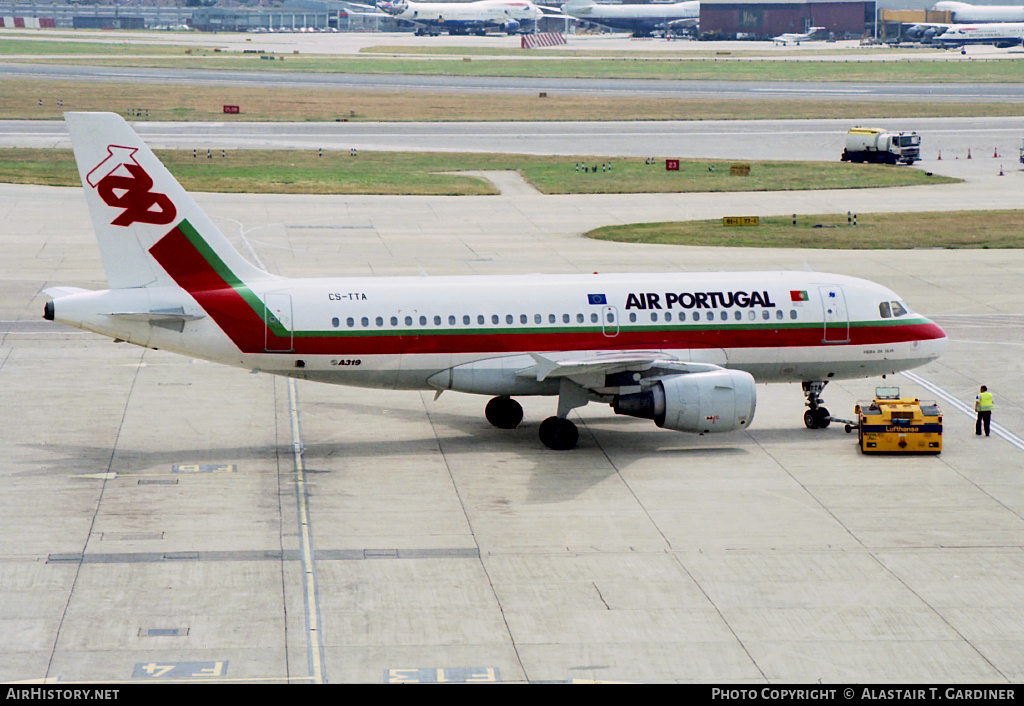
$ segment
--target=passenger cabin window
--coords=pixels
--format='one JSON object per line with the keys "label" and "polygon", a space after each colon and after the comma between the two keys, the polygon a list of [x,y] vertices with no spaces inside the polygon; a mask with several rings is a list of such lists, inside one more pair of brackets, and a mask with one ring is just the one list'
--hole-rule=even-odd
{"label": "passenger cabin window", "polygon": [[881,318],[891,318],[891,311],[890,306],[888,302],[881,302],[879,305],[879,310]]}

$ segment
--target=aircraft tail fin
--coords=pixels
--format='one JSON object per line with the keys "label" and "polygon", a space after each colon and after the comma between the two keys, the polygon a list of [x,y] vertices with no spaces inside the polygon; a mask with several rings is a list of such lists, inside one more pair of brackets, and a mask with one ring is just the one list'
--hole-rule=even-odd
{"label": "aircraft tail fin", "polygon": [[123,118],[113,113],[69,113],[65,117],[110,288],[117,289],[181,283],[183,278],[207,278],[210,270],[244,282],[271,276],[241,256]]}

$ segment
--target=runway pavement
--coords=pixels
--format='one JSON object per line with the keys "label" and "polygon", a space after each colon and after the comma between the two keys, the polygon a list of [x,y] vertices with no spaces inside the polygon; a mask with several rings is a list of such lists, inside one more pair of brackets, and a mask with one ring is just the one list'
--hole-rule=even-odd
{"label": "runway pavement", "polygon": [[[705,158],[743,160],[837,160],[843,151],[845,131],[862,121],[834,120],[774,120],[550,122],[406,123],[200,123],[140,122],[133,125],[153,148],[230,150],[259,148],[357,151],[460,151],[608,157]],[[984,179],[1018,169],[1024,118],[948,118],[871,120],[863,122],[893,130],[917,131],[922,137],[922,163],[915,166],[937,173]],[[0,147],[70,148],[66,126],[59,121],[0,120]],[[1013,195],[1013,189],[997,191]]]}
{"label": "runway pavement", "polygon": [[[852,274],[882,282],[948,330],[948,353],[910,377],[830,383],[823,396],[835,416],[844,416],[883,383],[940,403],[946,415],[942,455],[863,457],[843,429],[806,430],[799,387],[759,385],[757,417],[746,432],[703,438],[664,430],[593,405],[577,410],[581,446],[570,453],[550,452],[537,441],[537,424],[553,410],[551,399],[525,399],[525,424],[507,433],[483,420],[483,398],[297,384],[122,344],[40,321],[46,285],[104,286],[103,271],[80,189],[0,185],[0,385],[6,402],[0,408],[0,681],[123,682],[183,680],[229,682],[545,681],[590,680],[755,683],[810,682],[1004,682],[1024,679],[1024,449],[1024,376],[1021,364],[1024,251],[941,251],[927,248],[856,252],[634,246],[581,239],[581,231],[606,223],[800,212],[1019,207],[1021,173],[992,174],[993,161],[945,160],[928,165],[962,171],[968,183],[930,188],[732,195],[408,197],[198,195],[227,236],[284,275],[412,274],[803,269]],[[969,408],[980,383],[993,390],[1003,436],[975,438]]]}
{"label": "runway pavement", "polygon": [[829,81],[760,81],[661,79],[528,78],[444,75],[411,75],[380,73],[364,74],[345,72],[330,73],[172,68],[157,68],[60,64],[60,56],[48,63],[0,62],[0,76],[21,79],[112,83],[131,82],[154,84],[201,85],[300,89],[305,90],[338,89],[379,92],[480,93],[502,95],[535,95],[542,91],[551,96],[615,97],[735,100],[814,100],[869,102],[950,102],[1018,103],[1024,90],[1020,83],[939,83],[933,84],[891,81],[868,83]]}

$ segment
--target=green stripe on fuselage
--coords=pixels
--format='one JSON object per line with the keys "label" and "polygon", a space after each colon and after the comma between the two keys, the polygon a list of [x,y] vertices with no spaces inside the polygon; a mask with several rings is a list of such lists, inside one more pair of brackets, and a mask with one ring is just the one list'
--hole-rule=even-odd
{"label": "green stripe on fuselage", "polygon": [[273,334],[279,337],[286,337],[292,334],[274,317],[268,316],[264,302],[243,282],[238,278],[189,222],[185,219],[177,226],[201,256],[222,279],[226,284],[237,292],[247,303],[261,320],[265,321]]}

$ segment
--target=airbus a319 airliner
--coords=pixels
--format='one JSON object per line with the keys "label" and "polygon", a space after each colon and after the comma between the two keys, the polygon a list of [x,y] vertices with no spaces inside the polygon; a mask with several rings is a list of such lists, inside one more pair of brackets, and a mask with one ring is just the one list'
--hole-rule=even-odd
{"label": "airbus a319 airliner", "polygon": [[139,345],[253,370],[321,382],[365,387],[464,392],[491,396],[485,416],[497,428],[515,428],[524,414],[514,396],[541,395],[557,397],[557,413],[540,424],[540,440],[551,449],[573,449],[580,435],[568,414],[592,401],[610,404],[617,413],[653,420],[658,427],[702,434],[745,429],[755,413],[755,382],[801,382],[808,402],[803,421],[810,428],[827,426],[830,417],[819,396],[827,381],[890,374],[927,363],[941,354],[948,340],[939,326],[915,313],[891,290],[860,278],[811,272],[755,272],[292,279],[266,273],[239,254],[121,117],[107,113],[68,113],[66,118],[110,289],[99,291],[60,287],[46,289],[45,318]]}

